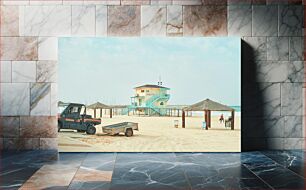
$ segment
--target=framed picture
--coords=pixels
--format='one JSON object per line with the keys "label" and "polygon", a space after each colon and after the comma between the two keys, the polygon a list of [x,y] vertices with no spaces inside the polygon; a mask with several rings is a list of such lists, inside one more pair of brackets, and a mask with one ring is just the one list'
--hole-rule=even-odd
{"label": "framed picture", "polygon": [[150,38],[113,37],[103,38],[59,38],[59,75],[58,79],[59,91],[58,114],[59,150],[63,152],[175,152],[241,152],[241,38],[218,37]]}

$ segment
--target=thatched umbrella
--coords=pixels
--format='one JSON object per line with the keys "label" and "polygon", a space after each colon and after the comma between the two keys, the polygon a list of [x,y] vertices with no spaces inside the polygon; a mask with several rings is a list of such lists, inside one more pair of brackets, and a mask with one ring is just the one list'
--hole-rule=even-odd
{"label": "thatched umbrella", "polygon": [[182,127],[185,128],[185,111],[204,111],[205,113],[205,122],[207,123],[206,126],[206,131],[211,125],[211,111],[230,111],[232,115],[231,125],[231,129],[234,130],[234,109],[230,107],[217,102],[213,101],[209,99],[205,99],[207,100],[204,100],[189,106],[184,108],[183,110],[182,117]]}
{"label": "thatched umbrella", "polygon": [[94,116],[96,119],[96,109],[100,109],[100,117],[102,117],[102,109],[109,109],[110,111],[110,118],[112,118],[112,108],[102,103],[98,102],[95,103],[88,106],[86,107],[89,109],[93,109],[94,111]]}

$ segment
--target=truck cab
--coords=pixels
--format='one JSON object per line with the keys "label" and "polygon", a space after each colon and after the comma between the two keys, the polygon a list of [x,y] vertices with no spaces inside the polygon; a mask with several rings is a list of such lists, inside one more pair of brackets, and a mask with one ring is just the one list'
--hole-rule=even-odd
{"label": "truck cab", "polygon": [[90,115],[86,115],[86,106],[83,104],[74,103],[70,103],[63,111],[59,116],[58,119],[58,131],[59,133],[61,129],[71,129],[76,130],[79,132],[85,132],[88,134],[92,135],[96,133],[96,129],[95,126],[101,124],[101,119],[96,118],[92,118],[92,116]]}

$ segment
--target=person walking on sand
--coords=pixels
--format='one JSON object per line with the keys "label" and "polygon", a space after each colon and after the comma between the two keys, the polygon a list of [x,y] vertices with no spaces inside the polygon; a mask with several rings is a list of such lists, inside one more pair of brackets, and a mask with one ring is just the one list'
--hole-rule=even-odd
{"label": "person walking on sand", "polygon": [[224,123],[224,117],[222,113],[219,120],[220,123]]}

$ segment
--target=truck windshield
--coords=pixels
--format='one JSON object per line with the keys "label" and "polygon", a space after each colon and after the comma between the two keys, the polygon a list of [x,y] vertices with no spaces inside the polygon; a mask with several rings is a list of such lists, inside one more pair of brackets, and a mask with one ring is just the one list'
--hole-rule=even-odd
{"label": "truck windshield", "polygon": [[80,113],[80,115],[85,115],[86,113],[86,111],[85,106],[82,106]]}

